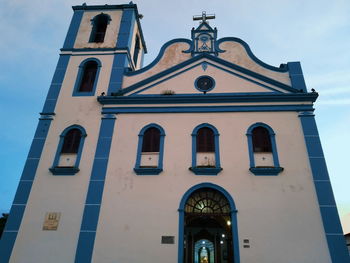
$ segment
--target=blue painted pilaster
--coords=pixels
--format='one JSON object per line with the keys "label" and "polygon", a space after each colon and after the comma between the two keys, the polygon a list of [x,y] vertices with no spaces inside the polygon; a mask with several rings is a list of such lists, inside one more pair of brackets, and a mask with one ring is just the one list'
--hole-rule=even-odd
{"label": "blue painted pilaster", "polygon": [[122,84],[125,68],[129,67],[128,66],[128,51],[130,51],[132,39],[132,35],[135,21],[135,13],[134,9],[124,9],[121,21],[119,32],[117,39],[116,48],[125,50],[125,52],[115,54],[113,63],[112,68],[108,90],[108,95],[118,92],[122,88]]}
{"label": "blue painted pilaster", "polygon": [[83,15],[84,11],[82,10],[75,10],[72,18],[71,23],[69,27],[63,47],[64,49],[69,48],[73,48],[80,25]]}
{"label": "blue painted pilaster", "polygon": [[292,87],[298,90],[302,90],[303,92],[307,92],[307,90],[303,75],[302,69],[300,63],[301,62],[288,62],[287,65],[288,65],[289,73],[292,85]]}
{"label": "blue painted pilaster", "polygon": [[99,135],[89,185],[83,215],[76,253],[75,259],[75,263],[86,263],[91,262],[98,221],[104,186],[108,162],[111,144],[113,135],[115,120],[116,119],[114,115],[106,115],[102,117]]}
{"label": "blue painted pilaster", "polygon": [[0,240],[0,263],[5,263],[9,262],[16,239],[22,220],[26,206],[31,190],[36,172],[49,129],[52,120],[52,116],[43,116],[39,121],[29,153],[22,174],[15,196],[5,228],[1,239]]}
{"label": "blue painted pilaster", "polygon": [[350,260],[346,246],[340,221],[332,189],[320,140],[314,116],[311,112],[303,112],[299,115],[301,122],[303,131],[313,177],[321,215],[332,263],[350,263]]}
{"label": "blue painted pilaster", "polygon": [[43,110],[42,112],[46,114],[53,114],[54,112],[57,101],[62,84],[67,68],[70,57],[70,55],[60,55],[60,57],[53,77],[46,100],[44,106]]}

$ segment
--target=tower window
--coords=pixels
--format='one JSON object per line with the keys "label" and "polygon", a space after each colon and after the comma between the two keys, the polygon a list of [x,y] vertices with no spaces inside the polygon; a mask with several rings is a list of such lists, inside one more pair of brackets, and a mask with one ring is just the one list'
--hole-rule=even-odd
{"label": "tower window", "polygon": [[91,92],[93,89],[96,77],[96,76],[98,65],[96,61],[89,61],[85,63],[83,67],[83,73],[81,81],[79,88],[79,92]]}
{"label": "tower window", "polygon": [[87,136],[84,128],[78,125],[74,125],[65,129],[60,136],[59,142],[53,164],[51,168],[49,168],[53,175],[73,175],[79,172],[79,165],[83,147],[85,137]]}
{"label": "tower window", "polygon": [[197,152],[215,152],[214,134],[212,129],[211,129],[207,127],[202,127],[204,128],[199,129],[197,133]]}
{"label": "tower window", "polygon": [[133,55],[133,59],[135,67],[136,67],[138,59],[140,48],[140,41],[139,36],[136,36],[135,45],[134,53]]}
{"label": "tower window", "polygon": [[271,143],[269,131],[265,128],[260,126],[255,128],[254,128],[252,132],[253,148],[253,152],[272,152],[272,148]]}
{"label": "tower window", "polygon": [[79,148],[81,138],[81,134],[82,135],[80,130],[75,128],[76,129],[72,129],[65,135],[63,144],[62,148],[61,153],[77,153]]}
{"label": "tower window", "polygon": [[93,26],[92,31],[90,37],[90,41],[88,42],[92,42],[99,43],[104,42],[107,26],[110,20],[111,20],[109,16],[105,14],[100,14],[93,18],[92,22]]}
{"label": "tower window", "polygon": [[73,91],[73,96],[94,96],[97,85],[99,73],[102,66],[100,61],[98,59],[94,58],[89,58],[83,61],[82,61],[79,67],[77,76]]}

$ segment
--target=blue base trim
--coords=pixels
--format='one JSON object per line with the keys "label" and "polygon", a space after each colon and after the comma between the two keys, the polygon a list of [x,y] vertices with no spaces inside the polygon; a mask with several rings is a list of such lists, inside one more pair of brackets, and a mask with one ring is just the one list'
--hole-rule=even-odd
{"label": "blue base trim", "polygon": [[54,175],[72,175],[72,176],[79,172],[80,170],[79,168],[75,167],[51,167],[53,168],[49,168],[50,172]]}
{"label": "blue base trim", "polygon": [[191,167],[188,169],[194,173],[194,174],[199,175],[211,175],[215,176],[216,175],[224,169],[220,167],[216,168],[218,167]]}
{"label": "blue base trim", "polygon": [[252,167],[249,169],[254,175],[259,176],[276,176],[285,169],[281,167]]}
{"label": "blue base trim", "polygon": [[134,168],[135,173],[138,175],[156,175],[160,174],[163,170],[164,169],[158,168],[145,168],[139,167],[141,168]]}

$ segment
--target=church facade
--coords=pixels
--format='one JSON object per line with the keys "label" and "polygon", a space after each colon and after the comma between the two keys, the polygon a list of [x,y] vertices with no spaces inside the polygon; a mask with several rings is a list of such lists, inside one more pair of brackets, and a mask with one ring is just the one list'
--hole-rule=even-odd
{"label": "church facade", "polygon": [[217,29],[210,26],[207,20],[212,17],[203,13],[198,27],[191,30],[191,39],[174,39],[164,44],[155,60],[142,68],[143,56],[147,51],[136,4],[73,6],[74,13],[29,153],[0,245],[0,262],[27,263],[51,262],[146,263],[156,262],[167,263],[287,263],[292,262],[315,263],[348,263],[349,259],[313,113],[318,94],[307,90],[299,62],[289,62],[278,67],[271,66],[256,58],[246,43],[240,39],[232,37],[217,39]]}

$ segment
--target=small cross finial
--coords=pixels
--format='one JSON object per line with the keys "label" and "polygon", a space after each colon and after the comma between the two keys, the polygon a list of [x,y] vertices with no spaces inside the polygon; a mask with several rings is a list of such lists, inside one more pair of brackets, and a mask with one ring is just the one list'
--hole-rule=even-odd
{"label": "small cross finial", "polygon": [[202,11],[202,15],[198,16],[193,16],[193,20],[195,21],[198,20],[202,20],[202,23],[209,19],[215,19],[215,14],[207,15],[205,11]]}

